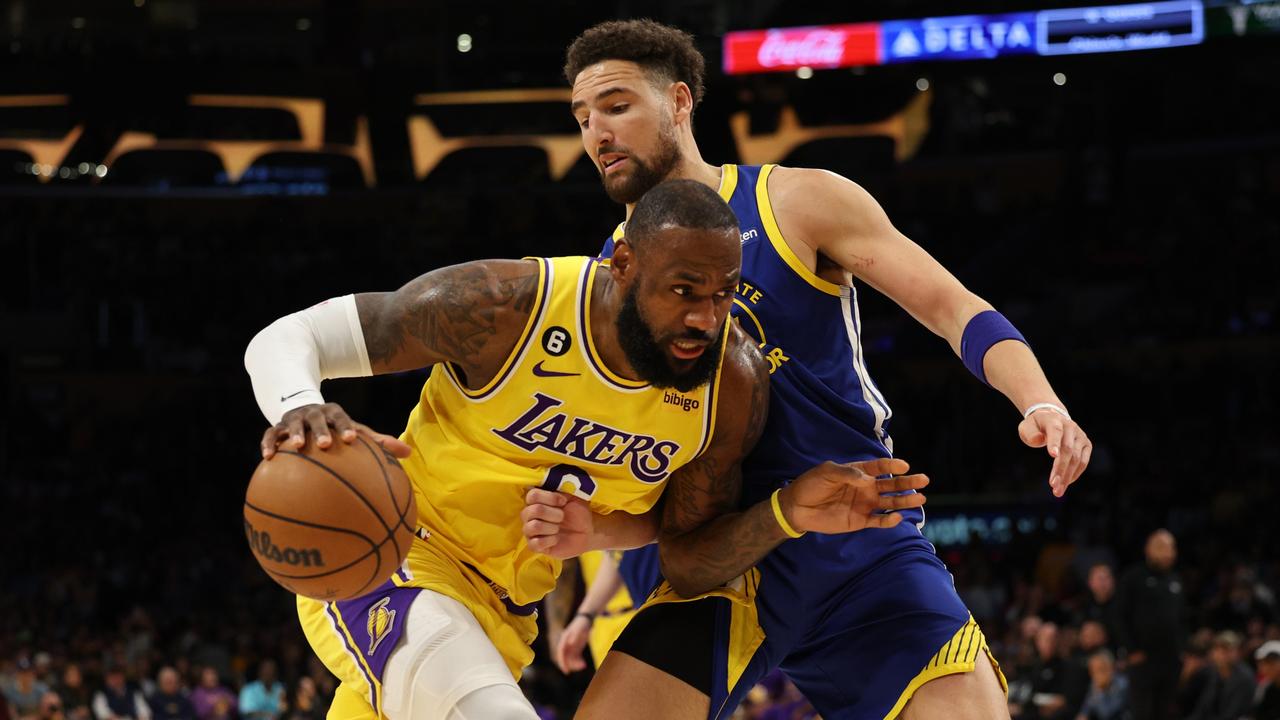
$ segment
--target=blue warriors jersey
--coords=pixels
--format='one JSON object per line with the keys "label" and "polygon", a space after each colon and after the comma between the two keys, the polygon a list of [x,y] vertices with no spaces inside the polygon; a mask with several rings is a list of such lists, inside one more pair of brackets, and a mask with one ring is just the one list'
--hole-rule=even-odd
{"label": "blue warriors jersey", "polygon": [[[723,165],[720,193],[738,218],[742,240],[742,276],[732,310],[741,327],[761,344],[772,374],[769,422],[750,458],[744,464],[744,505],[754,504],[802,472],[826,460],[845,462],[892,456],[893,445],[887,429],[893,413],[870,376],[864,354],[857,291],[848,272],[839,285],[818,276],[802,262],[784,241],[769,200],[767,182],[774,165],[754,166]],[[603,256],[611,255],[614,239],[623,237],[625,226],[621,224],[605,245]],[[904,521],[921,522],[920,510],[904,511]]]}
{"label": "blue warriors jersey", "polygon": [[[716,613],[710,719],[726,718],[764,674],[779,666],[823,715],[832,719],[896,717],[917,687],[938,676],[973,670],[980,654],[990,655],[986,642],[956,593],[950,574],[919,530],[924,518],[922,509],[902,510],[903,521],[891,529],[828,535],[812,532],[780,544],[742,577],[702,596],[722,598]],[[753,452],[743,462],[743,507],[751,506],[822,461],[849,462],[892,456],[893,444],[888,431],[892,411],[868,373],[856,289],[848,272],[832,281],[813,273],[786,244],[771,206],[767,182],[775,166],[724,166],[719,191],[739,219],[742,241],[742,280],[735,295],[733,312],[741,327],[759,342],[770,369],[770,408],[766,426]],[[649,599],[649,604],[683,601],[664,582]],[[626,230],[622,224],[604,247],[606,257]]]}

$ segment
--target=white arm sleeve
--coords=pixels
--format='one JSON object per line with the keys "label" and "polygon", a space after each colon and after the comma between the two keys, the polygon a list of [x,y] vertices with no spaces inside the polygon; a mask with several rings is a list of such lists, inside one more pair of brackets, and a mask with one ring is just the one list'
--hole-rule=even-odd
{"label": "white arm sleeve", "polygon": [[371,376],[372,371],[354,297],[348,294],[281,318],[259,332],[250,342],[245,353],[245,363],[259,408],[270,423],[277,424],[286,412],[297,407],[325,402],[319,388],[322,379]]}

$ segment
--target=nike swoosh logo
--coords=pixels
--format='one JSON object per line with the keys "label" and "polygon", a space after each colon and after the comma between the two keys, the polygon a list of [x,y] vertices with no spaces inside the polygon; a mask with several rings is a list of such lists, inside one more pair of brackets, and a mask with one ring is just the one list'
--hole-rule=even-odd
{"label": "nike swoosh logo", "polygon": [[535,376],[542,377],[558,377],[579,376],[581,373],[571,372],[565,372],[543,369],[542,365],[544,361],[539,361],[533,366],[532,371]]}
{"label": "nike swoosh logo", "polygon": [[280,399],[281,403],[304,392],[306,392],[306,389],[303,389],[291,394],[287,396],[282,396]]}

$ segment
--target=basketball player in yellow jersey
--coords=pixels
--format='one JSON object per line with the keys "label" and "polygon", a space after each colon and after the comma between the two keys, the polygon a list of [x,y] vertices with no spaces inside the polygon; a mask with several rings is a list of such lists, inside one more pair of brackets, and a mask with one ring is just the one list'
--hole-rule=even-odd
{"label": "basketball player in yellow jersey", "polygon": [[[280,319],[257,335],[245,353],[258,404],[273,425],[263,436],[261,450],[268,460],[279,446],[331,446],[334,434],[347,443],[365,431],[402,459],[414,486],[420,529],[406,561],[382,587],[365,597],[331,604],[298,598],[301,625],[315,652],[342,681],[329,718],[532,720],[537,717],[513,680],[532,657],[529,644],[537,633],[533,607],[553,586],[561,563],[524,539],[525,526],[551,521],[566,529],[558,551],[575,555],[592,548],[636,546],[655,536],[656,522],[649,513],[669,479],[680,487],[685,464],[735,466],[758,439],[767,410],[767,370],[754,344],[726,320],[739,275],[740,253],[736,220],[716,193],[696,182],[677,181],[654,188],[635,209],[628,235],[607,267],[588,257],[475,262],[429,272],[395,292],[347,296]],[[795,483],[787,499],[819,510],[828,506],[846,529],[893,526],[899,516],[879,511],[918,506],[920,497],[881,497],[881,491],[922,487],[920,476],[876,481],[883,467],[836,467]],[[400,441],[373,433],[320,396],[320,380],[435,366]],[[548,520],[521,521],[527,492],[569,491],[583,502],[550,509]],[[757,531],[783,536],[767,507],[748,520],[773,524]],[[688,534],[685,552],[700,553],[699,533]],[[732,578],[712,572],[706,581],[715,586]]]}

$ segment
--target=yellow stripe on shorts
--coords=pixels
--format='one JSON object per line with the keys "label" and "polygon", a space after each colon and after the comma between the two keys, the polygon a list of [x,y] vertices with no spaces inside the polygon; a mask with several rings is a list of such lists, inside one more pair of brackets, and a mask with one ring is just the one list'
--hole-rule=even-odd
{"label": "yellow stripe on shorts", "polygon": [[909,684],[885,718],[889,720],[896,717],[919,688],[929,681],[949,675],[975,671],[977,658],[983,653],[988,657],[1006,695],[1008,691],[1007,681],[998,663],[991,652],[984,634],[971,615],[967,621],[941,648],[926,664]]}

